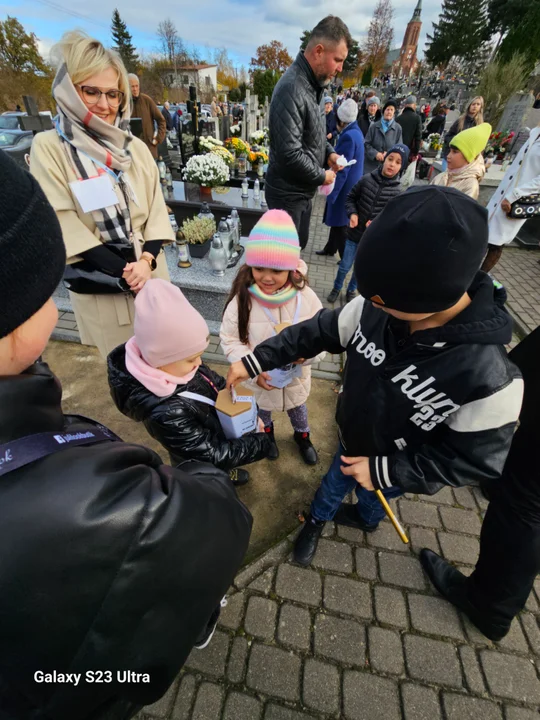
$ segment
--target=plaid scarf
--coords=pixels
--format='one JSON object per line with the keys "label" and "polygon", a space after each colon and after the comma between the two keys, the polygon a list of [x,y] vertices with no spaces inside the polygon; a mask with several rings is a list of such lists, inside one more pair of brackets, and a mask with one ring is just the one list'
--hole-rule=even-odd
{"label": "plaid scarf", "polygon": [[[58,114],[55,118],[55,126],[74,172],[80,181],[108,174],[119,202],[116,205],[91,212],[103,242],[108,243],[113,242],[125,245],[133,245],[129,210],[128,206],[129,198],[136,201],[134,193],[124,173],[129,170],[132,160],[129,145],[132,139],[129,129],[130,112],[129,105],[124,112],[119,111],[114,125],[110,125],[89,111],[78,94],[64,62],[58,70],[53,84],[52,93],[57,105]],[[115,171],[116,180],[105,168]]]}

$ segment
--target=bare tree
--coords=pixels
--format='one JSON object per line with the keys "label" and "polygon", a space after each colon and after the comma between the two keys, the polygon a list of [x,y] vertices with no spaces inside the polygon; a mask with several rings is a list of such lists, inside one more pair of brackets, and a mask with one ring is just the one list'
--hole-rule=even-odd
{"label": "bare tree", "polygon": [[390,49],[394,36],[393,24],[394,12],[392,5],[391,0],[379,0],[375,8],[364,46],[364,50],[366,55],[366,63],[371,65],[373,69],[373,75],[375,76],[383,69],[387,54]]}
{"label": "bare tree", "polygon": [[157,33],[159,41],[159,48],[161,53],[166,56],[171,65],[184,61],[186,56],[185,48],[182,40],[178,33],[174,24],[170,18],[168,18],[158,24]]}

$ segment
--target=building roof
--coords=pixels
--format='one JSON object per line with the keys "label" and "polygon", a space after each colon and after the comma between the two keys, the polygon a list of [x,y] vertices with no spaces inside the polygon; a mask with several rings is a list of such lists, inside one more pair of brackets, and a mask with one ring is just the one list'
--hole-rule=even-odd
{"label": "building roof", "polygon": [[217,65],[211,64],[200,64],[196,65],[192,65],[179,67],[178,70],[195,71],[201,70],[209,68],[217,67]]}

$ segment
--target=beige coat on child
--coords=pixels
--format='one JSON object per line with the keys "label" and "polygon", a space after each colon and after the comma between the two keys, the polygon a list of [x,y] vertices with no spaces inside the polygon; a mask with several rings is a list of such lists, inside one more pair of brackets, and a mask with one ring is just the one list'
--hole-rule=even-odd
{"label": "beige coat on child", "polygon": [[[301,296],[300,309],[298,322],[312,318],[323,306],[312,289],[306,286],[297,296],[282,306],[273,309],[265,308],[253,297],[249,323],[248,345],[243,344],[239,339],[238,326],[238,298],[234,298],[225,310],[220,331],[221,346],[229,362],[233,363],[249,353],[260,343],[274,336],[274,326],[286,322],[293,323],[297,307],[297,297]],[[269,411],[284,411],[292,409],[305,403],[309,395],[311,386],[311,364],[324,358],[325,352],[303,364],[301,377],[295,379],[284,388],[267,391],[259,387],[254,380],[244,384],[252,386],[257,403],[261,409]],[[274,320],[272,324],[264,309],[269,310]]]}
{"label": "beige coat on child", "polygon": [[456,171],[446,171],[436,176],[431,184],[457,189],[476,200],[479,198],[480,183],[484,176],[486,171],[483,156],[479,155],[475,160]]}

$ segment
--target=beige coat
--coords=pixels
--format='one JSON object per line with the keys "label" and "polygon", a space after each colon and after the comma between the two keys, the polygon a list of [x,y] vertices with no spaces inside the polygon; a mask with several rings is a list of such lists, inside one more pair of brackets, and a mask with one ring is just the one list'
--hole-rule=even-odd
{"label": "beige coat", "polygon": [[478,201],[480,187],[479,186],[486,172],[483,156],[479,155],[473,162],[454,172],[446,171],[436,176],[431,183],[438,186],[451,187],[460,191]]}
{"label": "beige coat", "polygon": [[[221,346],[230,363],[237,361],[254,349],[259,343],[274,336],[274,324],[270,322],[261,305],[253,298],[249,322],[248,345],[241,343],[238,333],[238,305],[236,297],[227,307],[223,318],[220,332]],[[252,380],[250,386],[254,391],[257,402],[261,409],[269,411],[280,411],[293,409],[305,403],[309,395],[311,386],[311,364],[324,359],[325,353],[305,362],[302,368],[302,376],[295,379],[285,388],[268,391],[261,388]],[[310,319],[323,307],[320,300],[311,288],[305,287],[300,293],[302,297],[300,310],[299,321]],[[294,299],[282,306],[271,310],[276,325],[286,322],[293,323],[298,300]]]}
{"label": "beige coat", "polygon": [[[80,253],[101,245],[101,238],[91,213],[83,213],[68,184],[77,179],[55,130],[37,134],[33,141],[30,160],[30,171],[38,181],[56,212],[62,229],[68,264],[80,261]],[[126,175],[135,193],[137,202],[130,201],[129,206],[134,237],[142,253],[145,241],[174,239],[160,183],[159,173],[156,164],[144,143],[135,137],[130,146],[133,158],[132,166]],[[83,344],[96,345],[103,356],[133,335],[133,299],[129,293],[114,295],[81,295],[69,293]],[[160,253],[158,260],[158,268],[152,276],[169,279],[164,254]]]}

